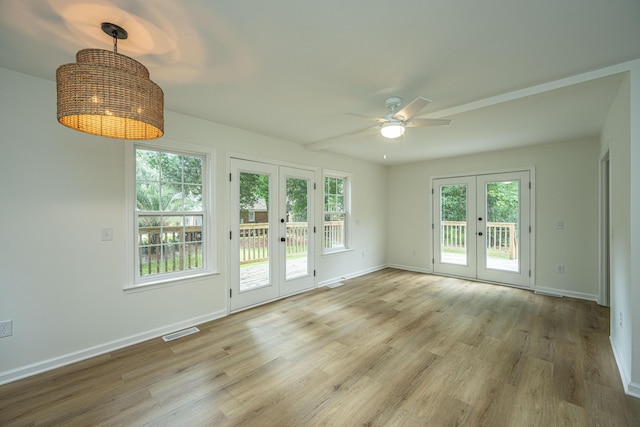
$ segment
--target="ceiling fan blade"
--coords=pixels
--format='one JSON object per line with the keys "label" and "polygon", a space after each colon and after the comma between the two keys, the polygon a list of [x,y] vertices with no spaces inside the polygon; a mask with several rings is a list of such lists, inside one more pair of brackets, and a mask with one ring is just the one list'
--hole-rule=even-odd
{"label": "ceiling fan blade", "polygon": [[416,118],[405,123],[405,127],[420,127],[439,126],[448,125],[453,121],[450,119],[436,119],[420,118]]}
{"label": "ceiling fan blade", "polygon": [[306,145],[305,146],[306,149],[312,151],[317,151],[325,149],[337,144],[341,139],[350,136],[358,135],[358,134],[367,132],[374,129],[379,129],[378,125],[360,129],[356,131],[331,137],[316,141]]}
{"label": "ceiling fan blade", "polygon": [[408,121],[427,105],[431,102],[429,99],[422,97],[418,97],[412,101],[392,116],[394,118],[403,121]]}
{"label": "ceiling fan blade", "polygon": [[346,114],[357,117],[372,121],[379,123],[384,123],[388,121],[387,119],[383,118],[376,117],[358,113],[344,113]]}

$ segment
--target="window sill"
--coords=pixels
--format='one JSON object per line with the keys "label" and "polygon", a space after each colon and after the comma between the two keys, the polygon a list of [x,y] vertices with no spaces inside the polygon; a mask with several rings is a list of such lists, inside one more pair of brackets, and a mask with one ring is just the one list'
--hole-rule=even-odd
{"label": "window sill", "polygon": [[216,276],[220,274],[218,271],[207,271],[187,276],[174,278],[168,278],[127,286],[123,289],[125,293],[135,293],[179,285],[183,285],[201,281],[206,278]]}
{"label": "window sill", "polygon": [[340,249],[336,249],[329,251],[324,252],[323,251],[322,256],[326,256],[344,253],[354,251],[354,248],[344,248]]}

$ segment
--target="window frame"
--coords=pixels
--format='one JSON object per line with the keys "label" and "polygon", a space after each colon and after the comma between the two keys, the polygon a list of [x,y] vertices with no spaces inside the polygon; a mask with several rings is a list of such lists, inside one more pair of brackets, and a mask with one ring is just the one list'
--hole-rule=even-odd
{"label": "window frame", "polygon": [[[164,139],[151,142],[139,141],[126,141],[125,154],[125,195],[126,199],[125,222],[125,265],[126,273],[124,290],[140,290],[182,283],[204,276],[217,273],[216,237],[213,206],[214,194],[214,178],[215,150],[210,147]],[[139,262],[136,190],[136,149],[164,152],[173,154],[202,157],[203,161],[202,168],[202,210],[203,222],[202,242],[203,256],[203,265],[202,269],[156,274],[147,277],[139,275]]]}
{"label": "window frame", "polygon": [[351,221],[351,198],[352,174],[347,172],[339,171],[335,170],[323,169],[322,178],[322,232],[324,235],[325,219],[327,213],[333,213],[326,210],[325,199],[326,201],[326,178],[338,178],[344,180],[343,189],[343,199],[345,220],[344,221],[344,246],[329,248],[324,247],[324,238],[321,243],[322,249],[322,254],[325,255],[344,252],[352,250],[351,237],[352,226]]}

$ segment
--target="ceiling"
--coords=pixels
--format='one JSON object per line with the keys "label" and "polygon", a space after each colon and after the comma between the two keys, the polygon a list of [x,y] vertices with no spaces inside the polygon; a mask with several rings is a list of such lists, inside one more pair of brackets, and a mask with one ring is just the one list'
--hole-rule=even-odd
{"label": "ceiling", "polygon": [[[597,70],[640,58],[640,0],[482,0],[395,0],[326,0],[314,2],[291,0],[231,2],[158,0],[148,1],[1,0],[0,5],[0,67],[54,81],[57,66],[75,61],[75,51],[90,47],[112,49],[112,40],[101,31],[100,22],[108,21],[126,28],[130,39],[118,42],[118,52],[136,58],[150,69],[151,77],[165,91],[165,109],[304,145],[311,149],[330,151],[385,164],[395,164],[581,138],[598,135],[623,76]],[[344,113],[353,112],[382,117],[388,112],[383,102],[388,96],[401,96],[406,104],[419,95],[433,100],[418,116],[454,119],[450,126],[407,129],[403,142],[387,142],[374,130],[353,136],[338,137],[369,127],[372,123]]]}

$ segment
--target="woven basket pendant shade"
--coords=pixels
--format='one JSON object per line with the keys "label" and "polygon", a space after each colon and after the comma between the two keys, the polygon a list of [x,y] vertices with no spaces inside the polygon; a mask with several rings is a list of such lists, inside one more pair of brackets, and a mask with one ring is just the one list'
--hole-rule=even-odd
{"label": "woven basket pendant shade", "polygon": [[164,132],[163,105],[163,91],[159,86],[150,80],[147,68],[137,61],[124,55],[101,49],[82,49],[76,55],[76,63],[62,65],[56,70],[57,88],[57,117],[59,122],[65,126],[83,132],[113,138],[128,140],[147,140],[161,137]]}

